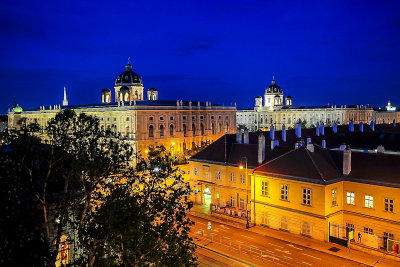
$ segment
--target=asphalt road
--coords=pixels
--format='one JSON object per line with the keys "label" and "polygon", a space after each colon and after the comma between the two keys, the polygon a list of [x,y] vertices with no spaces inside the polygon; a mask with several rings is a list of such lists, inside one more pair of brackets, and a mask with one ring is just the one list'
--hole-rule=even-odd
{"label": "asphalt road", "polygon": [[226,255],[226,256],[222,253],[214,252],[205,248],[199,247],[198,247],[196,251],[196,255],[198,256],[198,262],[200,267],[212,266],[213,267],[247,267],[252,265],[245,264],[233,259]]}
{"label": "asphalt road", "polygon": [[[288,242],[265,236],[239,228],[212,221],[213,242],[210,242],[210,230],[207,229],[208,220],[191,215],[191,219],[196,223],[192,228],[192,235],[199,243],[204,244],[210,249],[215,249],[233,258],[239,258],[255,266],[266,266],[270,265],[287,266],[303,266],[307,267],[312,266],[367,266],[346,259],[309,248],[295,245]],[[223,265],[217,265],[209,264],[212,266],[225,266]],[[224,261],[221,257],[217,261]],[[206,257],[213,257],[211,254]]]}

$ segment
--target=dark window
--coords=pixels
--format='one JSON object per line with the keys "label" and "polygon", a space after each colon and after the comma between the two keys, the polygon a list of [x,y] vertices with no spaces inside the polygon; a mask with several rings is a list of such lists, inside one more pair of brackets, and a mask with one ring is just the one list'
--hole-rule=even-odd
{"label": "dark window", "polygon": [[171,136],[173,136],[174,128],[175,127],[171,124],[169,129],[170,135]]}
{"label": "dark window", "polygon": [[200,119],[203,120],[204,118],[204,116],[200,116]]}
{"label": "dark window", "polygon": [[174,120],[174,117],[170,117],[170,120]]}
{"label": "dark window", "polygon": [[194,136],[196,135],[196,129],[194,124],[192,124],[193,137]]}
{"label": "dark window", "polygon": [[164,135],[164,126],[162,125],[160,125],[160,137],[163,137]]}
{"label": "dark window", "polygon": [[149,127],[149,137],[154,137],[154,129],[152,125],[150,126]]}
{"label": "dark window", "polygon": [[153,119],[153,117],[149,117],[149,120],[152,121]]}
{"label": "dark window", "polygon": [[214,119],[214,116],[211,116],[211,119]]}
{"label": "dark window", "polygon": [[183,129],[184,137],[188,136],[187,135],[187,131],[186,124],[183,124]]}
{"label": "dark window", "polygon": [[201,135],[204,135],[204,126],[202,122],[200,126],[201,130]]}
{"label": "dark window", "polygon": [[165,119],[162,117],[160,117],[160,121],[163,121]]}
{"label": "dark window", "polygon": [[211,126],[212,134],[214,135],[215,134],[215,130],[214,123],[212,123]]}

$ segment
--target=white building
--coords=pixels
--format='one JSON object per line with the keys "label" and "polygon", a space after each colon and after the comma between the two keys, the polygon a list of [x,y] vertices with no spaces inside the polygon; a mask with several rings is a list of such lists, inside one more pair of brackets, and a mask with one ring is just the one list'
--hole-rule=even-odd
{"label": "white building", "polygon": [[373,109],[363,105],[345,106],[347,105],[337,106],[311,107],[297,107],[293,106],[291,96],[284,97],[282,88],[276,84],[274,77],[269,87],[267,87],[264,94],[264,98],[260,96],[255,97],[255,105],[253,109],[242,110],[238,110],[236,116],[237,126],[246,128],[251,131],[264,130],[268,130],[272,125],[277,129],[281,129],[283,124],[287,127],[293,127],[297,123],[301,123],[308,127],[323,123],[326,125],[331,125],[335,122],[338,124],[347,124],[352,120],[355,124],[360,122],[367,123],[373,119]]}

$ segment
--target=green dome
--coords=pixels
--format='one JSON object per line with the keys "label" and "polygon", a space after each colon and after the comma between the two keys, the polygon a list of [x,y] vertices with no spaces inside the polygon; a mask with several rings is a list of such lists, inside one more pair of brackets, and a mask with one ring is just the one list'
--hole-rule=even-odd
{"label": "green dome", "polygon": [[21,113],[23,110],[17,103],[17,107],[16,105],[13,109],[13,111],[17,113]]}

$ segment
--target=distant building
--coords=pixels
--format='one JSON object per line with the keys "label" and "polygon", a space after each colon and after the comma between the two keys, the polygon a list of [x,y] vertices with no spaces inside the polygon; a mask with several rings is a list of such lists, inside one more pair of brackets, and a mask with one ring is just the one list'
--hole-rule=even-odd
{"label": "distant building", "polygon": [[55,105],[48,107],[41,106],[35,109],[24,110],[17,105],[8,112],[8,123],[10,128],[19,128],[18,121],[25,117],[28,123],[37,122],[43,129],[49,120],[62,110],[71,109],[78,113],[83,112],[98,117],[102,128],[108,128],[120,133],[131,142],[136,152],[144,153],[150,146],[163,146],[175,153],[181,153],[186,150],[213,142],[224,134],[236,132],[236,106],[219,106],[210,102],[171,100],[159,100],[158,91],[154,88],[150,88],[147,92],[147,101],[144,98],[142,78],[132,70],[132,65],[128,62],[126,70],[117,76],[114,88],[114,102],[112,98],[112,93],[110,89],[106,88],[101,91],[101,103],[84,105],[69,105],[66,89],[64,87],[64,98],[61,105]]}
{"label": "distant building", "polygon": [[8,128],[8,119],[7,115],[0,115],[0,133],[6,132]]}
{"label": "distant building", "polygon": [[377,123],[384,123],[388,124],[393,123],[399,123],[400,121],[400,111],[396,111],[396,107],[392,106],[391,105],[390,101],[388,101],[388,103],[386,107],[386,110],[378,109],[374,110],[373,116],[373,120]]}
{"label": "distant building", "polygon": [[276,84],[275,78],[265,90],[264,97],[258,95],[255,99],[255,104],[254,108],[246,110],[238,110],[236,117],[238,128],[246,128],[251,131],[264,130],[269,130],[273,125],[275,129],[281,129],[284,124],[287,129],[300,122],[307,127],[311,127],[323,123],[329,126],[335,122],[338,124],[349,124],[350,120],[356,123],[369,123],[372,119],[373,110],[363,105],[358,105],[348,106],[344,105],[338,106],[309,107],[299,106],[294,106],[292,100],[291,96],[284,97],[282,88]]}

